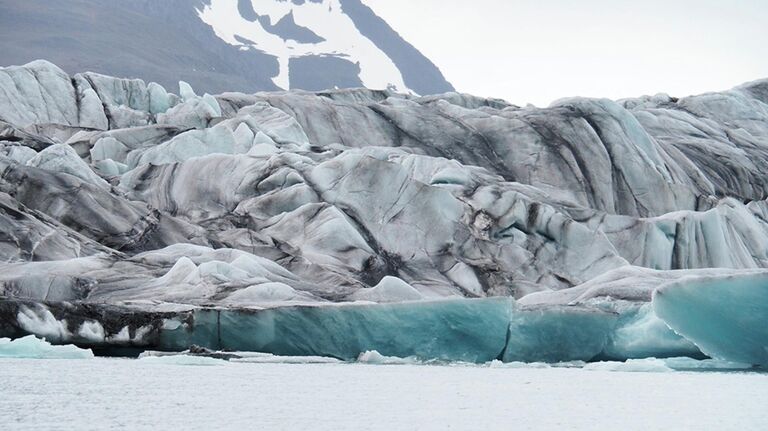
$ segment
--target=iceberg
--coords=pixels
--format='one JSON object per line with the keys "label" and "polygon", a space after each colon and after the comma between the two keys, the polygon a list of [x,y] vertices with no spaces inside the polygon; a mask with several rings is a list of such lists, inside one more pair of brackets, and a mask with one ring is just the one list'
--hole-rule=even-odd
{"label": "iceberg", "polygon": [[336,358],[316,356],[283,356],[268,354],[258,354],[237,352],[243,357],[231,359],[230,362],[243,363],[272,364],[339,364],[344,362]]}
{"label": "iceberg", "polygon": [[224,365],[228,362],[226,360],[209,357],[199,356],[193,356],[180,354],[178,355],[156,356],[143,356],[138,359],[143,363],[151,364],[168,365],[202,366],[217,366]]}
{"label": "iceberg", "polygon": [[375,351],[367,351],[360,354],[357,359],[357,363],[377,365],[406,365],[419,364],[424,362],[414,357],[408,357],[404,358],[388,356],[385,356],[374,350]]}
{"label": "iceberg", "polygon": [[624,362],[614,362],[612,361],[588,363],[582,368],[589,371],[609,371],[632,372],[672,372],[674,370],[668,366],[664,360],[655,358],[646,358],[642,359],[630,359]]}
{"label": "iceberg", "polygon": [[73,345],[52,345],[45,340],[38,338],[33,335],[29,335],[24,337],[12,340],[8,338],[0,338],[0,358],[16,358],[39,359],[88,359],[94,357],[93,351],[87,349],[83,349]]}

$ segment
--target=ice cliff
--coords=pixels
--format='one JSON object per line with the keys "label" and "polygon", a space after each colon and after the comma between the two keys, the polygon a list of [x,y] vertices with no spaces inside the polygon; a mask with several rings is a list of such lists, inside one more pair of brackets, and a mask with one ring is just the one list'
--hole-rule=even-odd
{"label": "ice cliff", "polygon": [[[0,322],[0,337],[35,334],[55,343],[76,343],[84,347],[183,350],[193,344],[222,349],[250,350],[289,355],[323,355],[352,360],[370,349],[385,355],[472,361],[555,361],[703,355],[765,365],[768,274],[768,137],[768,81],[755,81],[727,91],[677,99],[664,95],[617,101],[577,98],[561,100],[546,108],[518,107],[499,100],[454,93],[420,97],[367,89],[199,95],[183,81],[176,96],[158,84],[88,73],[69,76],[48,61],[0,69]],[[721,332],[702,330],[704,320]]]}

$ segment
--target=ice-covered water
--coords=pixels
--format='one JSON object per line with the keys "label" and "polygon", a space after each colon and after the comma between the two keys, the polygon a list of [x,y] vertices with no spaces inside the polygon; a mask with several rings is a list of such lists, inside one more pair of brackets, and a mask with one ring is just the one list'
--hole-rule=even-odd
{"label": "ice-covered water", "polygon": [[763,429],[768,420],[768,374],[749,372],[634,372],[608,371],[609,366],[595,369],[538,367],[494,364],[489,366],[325,364],[240,363],[189,357],[176,360],[93,359],[53,360],[0,359],[0,429],[140,429],[379,430],[620,429],[624,430],[689,429],[746,430]]}

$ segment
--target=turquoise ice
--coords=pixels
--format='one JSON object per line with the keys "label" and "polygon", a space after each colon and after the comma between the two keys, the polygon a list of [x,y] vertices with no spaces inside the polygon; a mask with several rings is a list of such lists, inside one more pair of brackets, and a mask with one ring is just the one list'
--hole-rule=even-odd
{"label": "turquoise ice", "polygon": [[659,288],[654,294],[653,301],[654,310],[671,328],[693,342],[706,354],[714,358],[758,365],[768,365],[768,275],[763,273],[749,275],[683,279]]}

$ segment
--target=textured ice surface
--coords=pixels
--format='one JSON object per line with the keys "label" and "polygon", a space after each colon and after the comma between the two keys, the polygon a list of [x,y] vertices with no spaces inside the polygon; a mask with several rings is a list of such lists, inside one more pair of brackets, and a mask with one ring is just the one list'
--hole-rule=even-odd
{"label": "textured ice surface", "polygon": [[93,185],[104,188],[109,188],[107,182],[94,173],[89,167],[78,155],[71,146],[63,144],[57,144],[49,147],[37,154],[26,162],[26,165],[33,167],[74,176]]}
{"label": "textured ice surface", "polygon": [[46,341],[31,335],[13,340],[6,338],[0,338],[0,358],[20,358],[43,359],[86,359],[94,356],[91,350],[79,348],[73,345],[52,345]]}
{"label": "textured ice surface", "polygon": [[[372,349],[385,356],[464,361],[583,361],[707,355],[751,363],[764,363],[765,336],[754,322],[765,318],[760,290],[663,288],[668,299],[650,307],[653,292],[667,283],[683,287],[691,277],[763,277],[768,265],[768,150],[767,81],[755,81],[725,92],[676,99],[662,95],[621,101],[570,98],[543,109],[453,93],[424,97],[370,89],[198,95],[183,82],[175,96],[156,84],[89,73],[68,76],[50,62],[38,61],[0,71],[0,336],[41,335],[52,341],[104,348],[186,350],[191,344],[295,356],[329,356],[350,361]],[[202,17],[229,16],[235,3],[214,2],[201,11]],[[702,334],[697,323],[706,308],[712,330]],[[212,24],[217,35],[244,29],[226,28]],[[280,2],[272,6],[286,12],[294,3]],[[737,314],[735,304],[750,304]]]}
{"label": "textured ice surface", "polygon": [[655,312],[673,329],[696,344],[706,354],[719,359],[758,365],[768,365],[768,278],[766,274],[696,278],[688,278],[661,287],[654,294],[653,304]]}

